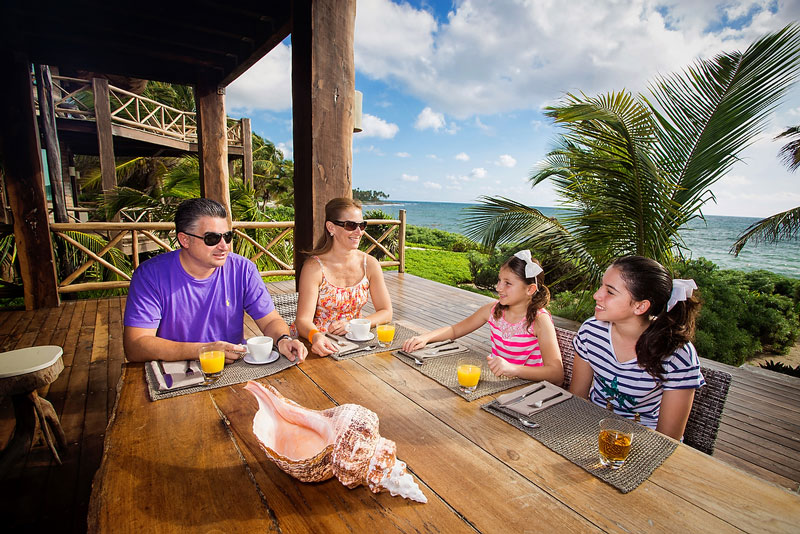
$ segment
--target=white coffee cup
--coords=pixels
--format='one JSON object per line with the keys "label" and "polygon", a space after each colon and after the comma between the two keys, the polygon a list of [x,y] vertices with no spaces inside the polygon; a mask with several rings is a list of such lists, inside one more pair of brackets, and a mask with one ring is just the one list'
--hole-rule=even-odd
{"label": "white coffee cup", "polygon": [[346,329],[350,334],[351,337],[356,340],[365,340],[369,338],[371,323],[370,319],[363,319],[360,318],[356,319],[351,319],[348,323]]}
{"label": "white coffee cup", "polygon": [[247,339],[246,345],[248,352],[253,360],[257,362],[265,362],[271,358],[273,343],[273,338],[266,336],[258,336]]}

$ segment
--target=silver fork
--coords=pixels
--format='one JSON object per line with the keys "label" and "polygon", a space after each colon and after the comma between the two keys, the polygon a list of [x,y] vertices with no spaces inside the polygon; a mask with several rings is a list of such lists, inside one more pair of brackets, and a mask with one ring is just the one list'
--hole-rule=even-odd
{"label": "silver fork", "polygon": [[186,362],[186,365],[185,376],[190,376],[194,374],[194,371],[191,366],[192,361],[190,360]]}
{"label": "silver fork", "polygon": [[370,345],[366,346],[351,350],[339,353],[339,356],[344,356],[363,351],[373,350],[378,346],[376,345]]}

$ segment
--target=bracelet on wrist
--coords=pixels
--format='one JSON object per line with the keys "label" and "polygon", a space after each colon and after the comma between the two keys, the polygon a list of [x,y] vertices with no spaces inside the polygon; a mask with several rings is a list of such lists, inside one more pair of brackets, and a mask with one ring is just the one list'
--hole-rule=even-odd
{"label": "bracelet on wrist", "polygon": [[291,337],[287,334],[281,334],[275,341],[276,348],[283,339],[287,339],[291,341]]}
{"label": "bracelet on wrist", "polygon": [[320,331],[316,329],[311,329],[308,334],[307,340],[308,338],[309,343],[313,344],[313,337],[318,333],[320,333]]}

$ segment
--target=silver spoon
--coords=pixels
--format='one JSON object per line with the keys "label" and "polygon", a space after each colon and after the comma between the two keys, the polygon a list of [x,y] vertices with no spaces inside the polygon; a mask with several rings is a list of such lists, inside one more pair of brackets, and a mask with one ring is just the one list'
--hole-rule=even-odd
{"label": "silver spoon", "polygon": [[541,426],[537,423],[527,420],[520,417],[518,419],[523,426],[530,428],[538,428]]}

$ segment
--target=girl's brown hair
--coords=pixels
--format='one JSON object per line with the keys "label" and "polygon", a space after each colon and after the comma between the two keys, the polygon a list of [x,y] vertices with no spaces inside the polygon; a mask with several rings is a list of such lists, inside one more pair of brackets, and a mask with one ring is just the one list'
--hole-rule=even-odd
{"label": "girl's brown hair", "polygon": [[[335,220],[340,220],[343,213],[348,210],[353,208],[361,210],[362,206],[360,202],[354,199],[346,197],[339,197],[331,200],[326,204],[325,211],[325,222]],[[333,247],[333,239],[324,225],[322,235],[318,241],[314,249],[305,254],[312,256],[326,253]]]}
{"label": "girl's brown hair", "polygon": [[[526,311],[526,328],[530,328],[533,324],[539,310],[546,307],[550,300],[550,294],[549,290],[544,284],[544,272],[540,273],[535,277],[527,278],[525,272],[526,262],[515,256],[511,256],[501,267],[501,269],[506,268],[513,272],[515,275],[529,285],[533,284],[537,284],[537,290],[532,296]],[[499,319],[508,306],[503,305],[498,303],[494,309],[494,318]],[[533,262],[541,266],[540,262],[536,259],[532,259]]]}
{"label": "girl's brown hair", "polygon": [[618,269],[634,301],[650,301],[649,313],[650,323],[647,329],[640,335],[635,347],[638,364],[657,380],[662,380],[663,366],[662,361],[668,357],[676,350],[694,339],[696,318],[701,306],[699,299],[694,295],[686,300],[677,302],[670,311],[665,310],[672,291],[672,275],[659,263],[649,258],[638,256],[625,256],[613,262],[612,266]]}

